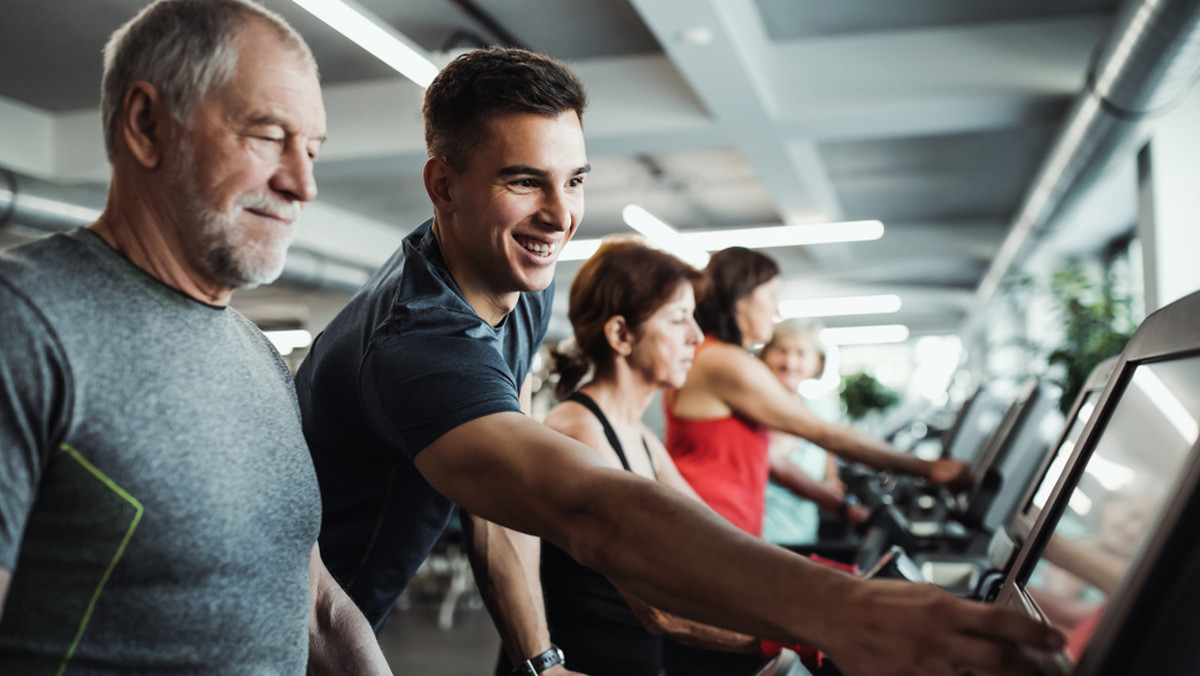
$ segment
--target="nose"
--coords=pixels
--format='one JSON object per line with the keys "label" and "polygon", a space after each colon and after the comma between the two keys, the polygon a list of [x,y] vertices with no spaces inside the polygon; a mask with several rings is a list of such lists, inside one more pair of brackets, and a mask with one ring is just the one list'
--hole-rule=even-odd
{"label": "nose", "polygon": [[689,329],[687,339],[689,345],[696,345],[703,341],[703,333],[698,324],[693,317],[688,317],[688,327]]}
{"label": "nose", "polygon": [[272,179],[272,188],[289,197],[292,201],[309,202],[317,196],[317,187],[313,173],[313,160],[309,155],[308,150],[299,144],[294,142],[289,144],[281,155],[278,168]]}
{"label": "nose", "polygon": [[547,225],[558,231],[570,232],[576,219],[576,210],[582,211],[581,197],[570,194],[560,188],[547,190],[544,195],[540,211],[542,221]]}

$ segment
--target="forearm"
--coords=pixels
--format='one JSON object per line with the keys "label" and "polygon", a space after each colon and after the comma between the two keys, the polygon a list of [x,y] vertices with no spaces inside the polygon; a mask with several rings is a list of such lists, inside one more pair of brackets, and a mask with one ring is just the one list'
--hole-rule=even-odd
{"label": "forearm", "polygon": [[463,513],[464,534],[476,581],[510,660],[514,664],[542,653],[551,646],[546,622],[539,575],[540,542],[538,538],[505,528],[484,519]]}
{"label": "forearm", "polygon": [[310,581],[313,603],[310,613],[308,674],[392,674],[369,624],[350,598],[344,592],[321,563],[316,547],[314,547],[310,563]]}
{"label": "forearm", "polygon": [[837,491],[829,485],[813,478],[796,465],[787,460],[779,460],[772,458],[770,466],[770,478],[797,496],[810,500],[823,509],[836,513],[841,508],[844,497],[843,493]]}
{"label": "forearm", "polygon": [[813,441],[827,450],[847,460],[860,463],[877,469],[926,478],[930,476],[932,465],[928,462],[912,455],[903,453],[886,442],[867,436],[849,427],[832,427],[823,439]]}
{"label": "forearm", "polygon": [[1110,595],[1114,593],[1128,565],[1127,561],[1094,545],[1053,534],[1045,549],[1045,555],[1047,560]]}

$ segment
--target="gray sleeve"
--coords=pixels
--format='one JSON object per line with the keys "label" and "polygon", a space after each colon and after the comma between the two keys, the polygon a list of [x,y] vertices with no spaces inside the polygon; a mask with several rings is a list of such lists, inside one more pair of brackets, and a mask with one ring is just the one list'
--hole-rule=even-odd
{"label": "gray sleeve", "polygon": [[64,354],[43,316],[18,292],[0,278],[0,568],[12,570],[16,562],[22,537],[49,454],[64,437],[67,413],[70,409],[69,377]]}

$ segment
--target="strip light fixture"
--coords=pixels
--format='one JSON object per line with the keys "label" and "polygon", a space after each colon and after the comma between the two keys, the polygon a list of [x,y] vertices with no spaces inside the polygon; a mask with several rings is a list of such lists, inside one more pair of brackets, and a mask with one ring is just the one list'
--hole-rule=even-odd
{"label": "strip light fixture", "polygon": [[[875,240],[883,237],[884,225],[877,220],[805,225],[791,225],[706,231],[680,232],[638,205],[630,204],[623,209],[622,216],[627,225],[641,233],[660,247],[701,268],[709,258],[705,252],[716,251],[732,246],[742,246],[754,249],[842,242]],[[600,244],[600,239],[573,240],[564,249],[558,260],[583,260],[593,254]]]}
{"label": "strip light fixture", "polygon": [[701,268],[707,265],[709,257],[704,248],[691,243],[685,236],[640,206],[629,203],[622,211],[622,216],[625,223],[665,250],[696,267]]}
{"label": "strip light fixture", "polygon": [[896,313],[902,308],[902,302],[899,296],[892,294],[880,294],[848,297],[782,300],[779,305],[780,315],[785,319],[803,317],[823,317]]}
{"label": "strip light fixture", "polygon": [[309,12],[421,87],[427,88],[439,71],[438,67],[425,56],[424,50],[370,11],[352,0],[292,0],[296,4]]}

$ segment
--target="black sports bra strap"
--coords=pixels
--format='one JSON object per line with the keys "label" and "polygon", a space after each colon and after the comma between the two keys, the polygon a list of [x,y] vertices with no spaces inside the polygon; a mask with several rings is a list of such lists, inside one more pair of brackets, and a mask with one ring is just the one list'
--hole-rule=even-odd
{"label": "black sports bra strap", "polygon": [[[568,400],[574,401],[584,406],[596,416],[603,428],[607,439],[618,456],[624,469],[632,472],[620,441],[614,429],[596,402],[589,396],[577,390],[567,397]],[[646,448],[647,456],[650,461],[651,470],[657,480],[657,475],[652,458],[650,458],[648,446],[643,438],[643,444]]]}

